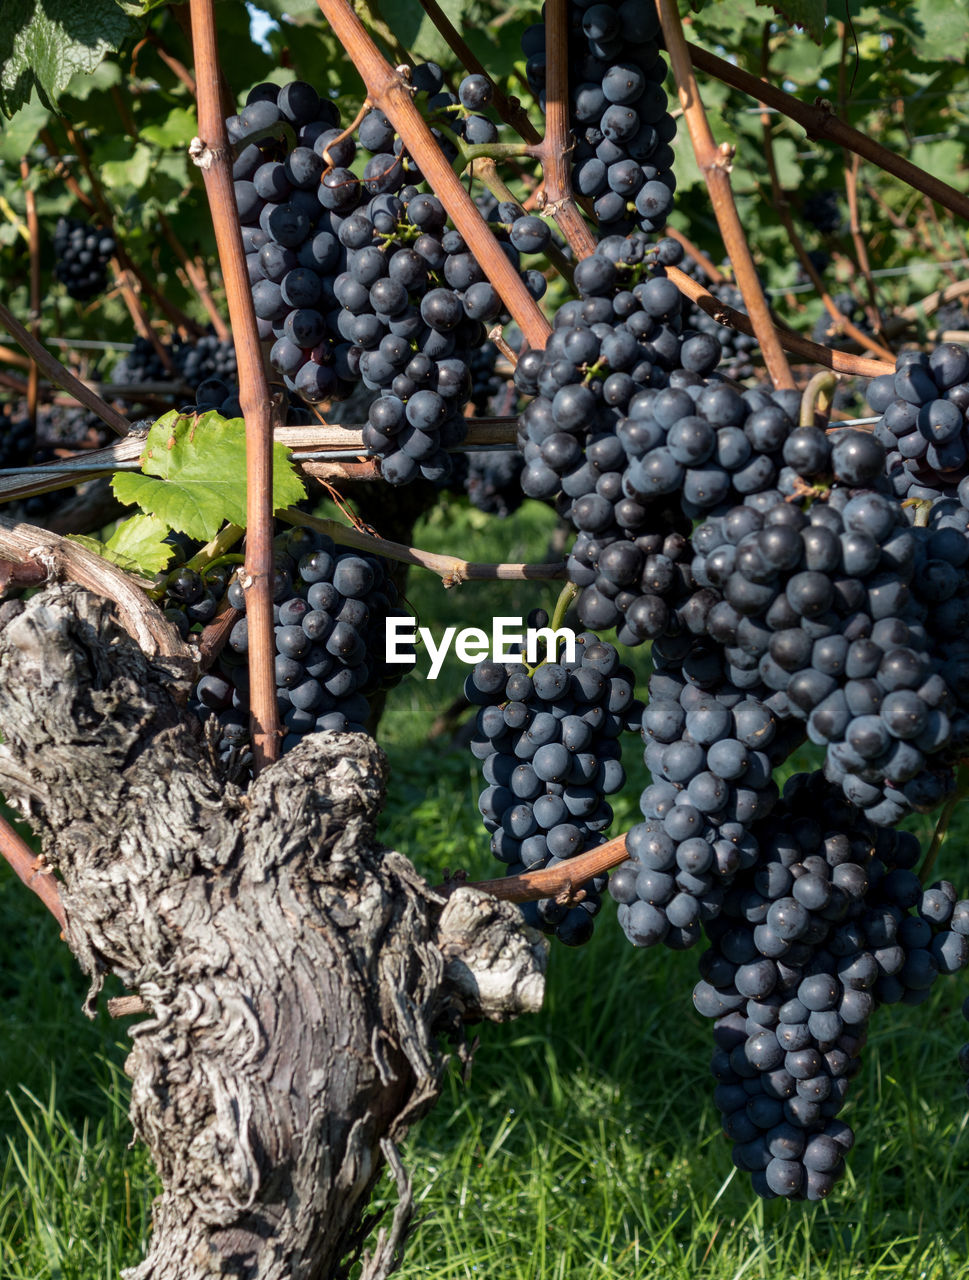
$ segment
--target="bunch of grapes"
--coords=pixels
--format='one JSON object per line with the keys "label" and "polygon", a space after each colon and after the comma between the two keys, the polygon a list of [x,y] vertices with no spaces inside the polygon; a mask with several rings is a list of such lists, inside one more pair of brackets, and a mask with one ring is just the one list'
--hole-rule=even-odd
{"label": "bunch of grapes", "polygon": [[815,230],[824,235],[829,235],[838,232],[844,222],[838,193],[831,188],[811,193],[804,201],[802,211],[804,218]]}
{"label": "bunch of grapes", "polygon": [[754,1189],[765,1198],[824,1199],[844,1172],[844,1156],[855,1140],[851,1129],[837,1118],[858,1068],[870,1018],[879,1003],[922,1003],[938,975],[959,972],[969,962],[969,902],[959,900],[951,884],[942,881],[925,890],[913,870],[919,855],[918,841],[909,833],[873,828],[818,775],[797,775],[786,784],[782,803],[749,833],[754,855],[736,876],[719,915],[706,926],[712,945],[702,956],[694,1000],[699,1013],[715,1019],[712,1071],[717,1083],[714,1095],[737,1167],[750,1173]]}
{"label": "bunch of grapes", "polygon": [[[579,195],[591,199],[600,235],[625,234],[636,227],[651,233],[662,229],[672,208],[675,185],[672,143],[676,130],[663,86],[668,65],[658,51],[659,24],[655,9],[636,0],[613,0],[587,5],[572,1],[569,6],[569,86],[570,124],[577,143],[571,155],[573,188]],[[543,109],[546,68],[544,23],[530,26],[521,37],[528,83]]]}
{"label": "bunch of grapes", "polygon": [[[371,696],[398,683],[408,668],[406,664],[388,664],[385,651],[386,621],[389,616],[404,617],[386,560],[336,544],[329,537],[306,528],[294,528],[277,537],[273,593],[276,695],[284,728],[283,752],[291,749],[307,732],[366,731]],[[229,632],[227,645],[194,689],[192,706],[203,722],[214,718],[220,756],[226,763],[245,755],[249,741],[248,628],[245,593],[231,563],[222,561],[198,570],[183,565],[167,576],[163,599],[167,615],[186,636],[192,629],[209,624],[225,606],[241,614]]]}
{"label": "bunch of grapes", "polygon": [[55,275],[72,298],[84,301],[101,294],[107,286],[107,267],[117,248],[114,236],[105,229],[64,217],[59,217],[55,229],[53,243],[56,258]]}
{"label": "bunch of grapes", "polygon": [[237,365],[234,345],[231,339],[220,341],[213,332],[203,335],[193,342],[178,343],[173,347],[172,355],[174,366],[185,383],[194,389],[209,379],[220,379],[228,383],[235,383],[237,376]]}
{"label": "bunch of grapes", "polygon": [[[523,663],[504,665],[490,661],[479,662],[467,678],[464,691],[472,705],[479,708],[471,751],[482,763],[485,786],[478,805],[496,857],[509,866],[508,874],[553,867],[602,843],[613,814],[604,797],[620,790],[625,782],[618,737],[636,710],[633,673],[621,665],[616,649],[589,632],[578,636],[574,660],[556,659],[555,653],[531,670]],[[573,905],[549,897],[525,906],[526,919],[571,946],[587,942],[601,904],[604,876],[584,885],[582,899]],[[534,621],[547,623],[547,615]]]}
{"label": "bunch of grapes", "polygon": [[894,492],[901,498],[931,502],[960,494],[965,506],[969,493],[960,490],[961,483],[969,473],[969,351],[957,343],[941,343],[929,353],[913,351],[900,353],[894,374],[885,374],[869,382],[866,398],[873,412],[880,415],[873,434],[887,448],[886,472]]}

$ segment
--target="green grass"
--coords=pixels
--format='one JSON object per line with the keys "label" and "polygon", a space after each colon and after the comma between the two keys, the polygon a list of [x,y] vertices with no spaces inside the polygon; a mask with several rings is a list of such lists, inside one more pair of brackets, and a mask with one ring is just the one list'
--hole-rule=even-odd
{"label": "green grass", "polygon": [[[966,1030],[959,1011],[966,983],[942,980],[927,1006],[879,1011],[845,1117],[859,1132],[846,1177],[828,1202],[815,1206],[758,1202],[732,1166],[711,1099],[709,1028],[691,1008],[694,956],[632,950],[621,936],[608,903],[591,946],[576,952],[552,951],[547,1002],[541,1014],[504,1027],[482,1026],[469,1083],[452,1070],[439,1106],[411,1134],[402,1153],[412,1175],[420,1219],[399,1274],[409,1280],[606,1280],[950,1280],[969,1276],[969,1108],[955,1057]],[[4,1280],[106,1280],[141,1255],[156,1184],[143,1147],[128,1148],[124,1030],[102,1014],[92,1024],[79,1011],[85,987],[50,918],[5,870],[0,877],[0,1277]],[[475,810],[475,768],[466,750],[427,736],[433,717],[459,690],[464,670],[452,661],[436,685],[413,676],[393,696],[380,734],[393,770],[382,835],[431,878],[459,865],[475,876],[495,874]],[[414,577],[408,596],[425,623],[475,625],[497,613],[517,614],[554,599],[554,584],[468,585],[445,593],[435,579]],[[548,524],[544,513],[527,512],[512,525],[439,515],[420,534],[421,545],[478,559],[542,557]],[[969,889],[959,856],[967,831],[962,818],[942,853],[940,871]],[[629,793],[616,807],[620,822],[632,821],[642,772],[633,760]],[[389,1207],[395,1198],[386,1179],[377,1190]]]}

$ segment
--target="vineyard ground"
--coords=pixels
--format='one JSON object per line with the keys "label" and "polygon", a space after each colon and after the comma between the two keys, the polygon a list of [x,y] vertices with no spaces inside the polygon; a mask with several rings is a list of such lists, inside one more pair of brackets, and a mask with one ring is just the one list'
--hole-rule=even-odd
{"label": "vineyard ground", "polygon": [[[822,1205],[752,1202],[719,1134],[707,1073],[709,1029],[691,1009],[695,956],[632,951],[613,921],[608,901],[592,944],[567,958],[553,952],[547,1003],[541,1016],[502,1028],[485,1027],[468,1085],[452,1072],[443,1102],[410,1136],[403,1155],[413,1174],[421,1219],[400,1274],[405,1280],[592,1280],[596,1277],[678,1280],[943,1280],[969,1277],[969,1236],[963,1192],[969,1165],[969,1115],[956,1055],[964,1030],[958,1011],[966,987],[958,979],[938,984],[928,1010],[889,1008],[879,1013],[846,1116],[860,1134],[843,1185]],[[106,1280],[141,1257],[155,1182],[144,1148],[128,1149],[124,1027],[103,1014],[91,1025],[79,1013],[83,983],[45,910],[1,867],[0,886],[0,1273],[7,1280]],[[381,735],[394,769],[394,793],[386,811],[384,837],[430,875],[461,865],[475,877],[495,874],[474,807],[473,764],[467,752],[427,738],[435,714],[457,694],[464,672],[452,659],[436,685],[412,677],[392,697]],[[510,522],[439,510],[414,536],[419,545],[444,552],[457,546],[472,559],[543,559],[549,512],[529,506]],[[532,584],[470,585],[440,601],[436,578],[411,578],[408,601],[438,626],[489,624],[493,614],[523,614],[553,594]],[[631,761],[628,797],[616,804],[618,830],[630,823],[642,771]],[[957,812],[948,841],[955,850],[969,837],[969,818]],[[390,1182],[382,1183],[376,1206],[393,1200]]]}

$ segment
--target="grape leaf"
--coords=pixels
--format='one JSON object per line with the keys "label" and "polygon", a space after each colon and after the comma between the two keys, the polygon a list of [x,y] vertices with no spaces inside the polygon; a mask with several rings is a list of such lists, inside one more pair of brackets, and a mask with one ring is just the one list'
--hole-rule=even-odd
{"label": "grape leaf", "polygon": [[106,543],[87,535],[68,535],[69,538],[123,569],[152,577],[166,567],[174,554],[175,549],[172,544],[164,541],[169,530],[163,521],[152,515],[137,514],[119,523]]}
{"label": "grape leaf", "polygon": [[770,0],[769,6],[789,23],[802,28],[816,44],[821,45],[824,39],[825,20],[827,9],[827,0]]}
{"label": "grape leaf", "polygon": [[44,104],[52,108],[76,72],[92,72],[110,52],[117,50],[135,27],[124,6],[116,0],[4,0],[0,34],[0,112],[8,117],[29,101],[35,87]]}
{"label": "grape leaf", "polygon": [[[159,419],[149,431],[141,461],[142,473],[124,472],[116,474],[111,485],[119,501],[159,517],[169,527],[201,540],[210,540],[225,522],[246,525],[246,470],[245,427],[242,418],[227,420],[214,411],[195,417],[171,412]],[[273,450],[273,498],[275,510],[289,506],[305,497],[304,486],[289,462],[286,447],[276,444]]]}

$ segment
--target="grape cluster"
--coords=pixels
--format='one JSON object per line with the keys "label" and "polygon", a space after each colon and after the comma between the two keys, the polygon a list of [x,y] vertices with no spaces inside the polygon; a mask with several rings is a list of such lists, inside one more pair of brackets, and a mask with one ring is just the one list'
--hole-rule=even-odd
{"label": "grape cluster", "polygon": [[26,407],[23,403],[0,402],[0,467],[8,469],[23,465],[29,465],[34,447],[34,432],[29,419],[26,414]]}
{"label": "grape cluster", "polygon": [[969,959],[969,902],[957,902],[952,885],[941,881],[924,892],[913,869],[919,855],[918,841],[909,833],[874,829],[816,774],[794,776],[770,817],[752,827],[750,863],[737,873],[718,916],[706,925],[712,946],[700,957],[700,977],[693,999],[700,1014],[715,1019],[712,1071],[717,1083],[714,1095],[737,1167],[750,1173],[754,1189],[765,1198],[824,1199],[844,1170],[844,1155],[854,1142],[850,1128],[838,1119],[866,1039],[869,1020],[877,1004],[924,1001],[937,975],[962,970]]}
{"label": "grape cluster", "polygon": [[[448,450],[464,439],[463,408],[471,393],[470,354],[485,341],[485,324],[501,316],[502,301],[456,230],[449,229],[443,204],[404,181],[413,176],[384,115],[371,110],[360,124],[361,141],[374,152],[360,180],[351,170],[357,144],[340,133],[332,104],[321,102],[312,87],[298,82],[283,89],[264,84],[251,91],[245,111],[229,125],[231,135],[241,139],[282,119],[299,129],[295,149],[271,140],[246,146],[234,165],[236,193],[260,334],[275,339],[269,357],[288,389],[310,402],[341,397],[357,379],[379,395],[370,408],[363,444],[379,458],[382,477],[395,485],[421,477],[439,483],[451,474]],[[542,220],[516,216],[508,232],[497,231],[513,262],[519,261],[515,242],[536,223],[546,244],[549,232]],[[537,272],[527,272],[525,281],[537,294],[546,284]]]}
{"label": "grape cluster", "polygon": [[[572,0],[569,5],[569,87],[570,121],[576,144],[572,154],[572,183],[577,194],[591,199],[601,235],[624,234],[636,226],[651,233],[663,227],[672,208],[675,185],[672,143],[676,130],[663,85],[668,67],[658,48],[659,21],[653,8],[636,0],[612,0],[588,5]],[[546,68],[544,23],[530,26],[521,37],[528,82],[544,110]]]}
{"label": "grape cluster", "polygon": [[771,769],[790,750],[790,740],[774,712],[755,694],[732,685],[725,677],[723,659],[709,642],[686,635],[659,639],[653,645],[654,668],[641,727],[646,742],[645,761],[653,780],[643,792],[640,805],[645,820],[632,828],[625,841],[629,858],[612,877],[609,890],[618,904],[618,921],[632,945],[648,947],[660,942],[677,951],[691,947],[701,938],[701,927],[718,916],[734,876],[754,862],[758,851],[750,833],[751,824],[769,813],[778,795]]}
{"label": "grape cluster", "polygon": [[[811,334],[812,340],[820,344],[839,350],[848,348],[854,343],[855,339],[843,337],[839,332],[838,323],[831,317],[826,309],[823,309],[815,323]],[[840,314],[868,336],[872,336],[872,328],[863,303],[852,292],[842,292],[833,296],[832,300]]]}
{"label": "grape cluster", "polygon": [[715,373],[721,346],[712,336],[682,330],[680,293],[658,263],[683,253],[675,242],[663,241],[653,250],[642,236],[602,241],[596,253],[578,265],[575,278],[583,297],[558,309],[553,333],[543,353],[527,352],[518,363],[515,379],[521,391],[534,397],[520,416],[519,440],[526,463],[521,485],[528,496],[557,499],[558,509],[579,532],[569,559],[569,577],[583,588],[577,607],[582,623],[597,630],[618,625],[620,642],[634,645],[663,634],[681,595],[694,589],[683,562],[692,521],[727,501],[760,493],[765,504],[775,500],[783,441],[793,428],[799,399],[795,393],[743,392]]}
{"label": "grape cluster", "polygon": [[171,374],[165,366],[152,343],[146,337],[136,336],[131,350],[124,353],[114,366],[111,375],[111,381],[121,387],[148,384],[162,384],[171,382]]}
{"label": "grape cluster", "polygon": [[220,379],[231,384],[237,380],[237,365],[234,345],[231,339],[220,341],[213,332],[203,335],[193,342],[177,343],[172,350],[173,363],[183,381],[193,389],[209,379]]}
{"label": "grape cluster", "polygon": [[[384,560],[337,545],[325,535],[299,527],[277,538],[274,587],[275,673],[278,706],[286,733],[281,750],[288,751],[307,733],[345,730],[365,732],[369,713],[368,697],[399,682],[408,667],[385,662],[385,623],[387,616],[406,616],[397,607],[398,595]],[[215,717],[219,730],[219,751],[225,760],[248,745],[248,624],[245,615],[245,594],[238,580],[227,581],[232,567],[217,563],[201,573],[183,566],[168,576],[166,594],[173,622],[181,620],[182,631],[212,621],[223,599],[243,614],[229,632],[227,646],[193,692],[193,706],[202,720]]]}
{"label": "grape cluster", "polygon": [[[452,491],[466,493],[472,505],[487,514],[505,518],[518,510],[524,499],[520,481],[524,463],[520,452],[515,448],[457,452],[451,455],[452,474],[447,487]],[[508,417],[517,411],[520,401],[513,377],[503,377],[496,370],[498,352],[493,343],[489,342],[471,353],[470,368],[472,383],[471,403],[479,416]]]}
{"label": "grape cluster", "polygon": [[912,351],[899,354],[894,374],[885,374],[869,382],[866,398],[873,412],[881,416],[873,431],[888,451],[886,471],[894,492],[901,498],[931,502],[955,494],[961,481],[969,474],[969,350],[960,344],[942,343],[928,353]]}
{"label": "grape cluster", "polygon": [[[601,844],[613,815],[605,797],[620,790],[625,780],[618,737],[636,712],[633,673],[621,665],[616,649],[589,632],[578,636],[574,661],[556,660],[554,654],[531,671],[524,663],[505,665],[490,661],[479,662],[466,679],[465,694],[478,709],[472,752],[481,762],[485,787],[479,798],[479,810],[490,833],[492,851],[512,875],[554,866]],[[587,942],[601,904],[604,876],[585,886],[585,896],[575,906],[549,898],[525,906],[526,919],[571,946]],[[536,620],[539,626],[547,623],[547,615]]]}
{"label": "grape cluster", "polygon": [[817,232],[826,235],[836,233],[842,225],[843,217],[838,192],[832,189],[824,189],[812,193],[803,201],[802,212],[805,219]]}
{"label": "grape cluster", "polygon": [[84,301],[101,294],[107,286],[107,267],[117,248],[115,238],[108,230],[61,216],[55,226],[53,245],[56,258],[55,275],[72,298]]}
{"label": "grape cluster", "polygon": [[934,322],[936,330],[940,335],[950,331],[963,333],[969,329],[969,315],[963,303],[956,299],[939,307],[934,316]]}

